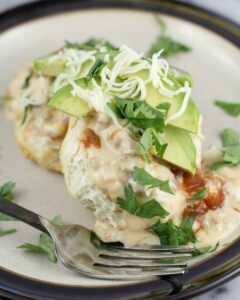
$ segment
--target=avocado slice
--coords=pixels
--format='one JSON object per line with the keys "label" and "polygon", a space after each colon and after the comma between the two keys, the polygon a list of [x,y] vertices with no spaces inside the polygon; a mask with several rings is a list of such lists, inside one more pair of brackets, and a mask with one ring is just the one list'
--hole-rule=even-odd
{"label": "avocado slice", "polygon": [[[181,128],[190,132],[194,133],[198,133],[199,125],[199,119],[200,115],[199,111],[194,102],[191,98],[189,101],[186,109],[184,113],[180,117],[176,119],[171,121],[169,124],[176,127]],[[161,95],[157,89],[153,87],[151,83],[150,82],[147,86],[147,95],[146,100],[148,104],[154,107],[155,107],[161,103],[165,102],[169,102],[171,105],[168,114],[168,116],[173,114],[177,112],[180,108],[181,107],[184,96],[183,94],[180,94],[171,98]]]}
{"label": "avocado slice", "polygon": [[177,81],[177,82],[183,86],[186,80],[187,81],[188,81],[190,85],[191,88],[193,84],[193,80],[191,74],[181,69],[174,67],[170,67],[169,72],[170,76],[173,76]]}
{"label": "avocado slice", "polygon": [[[86,116],[93,109],[89,107],[89,106],[87,102],[77,96],[73,96],[71,93],[72,89],[72,87],[69,83],[58,90],[50,100],[48,103],[48,105],[64,112],[73,116],[78,117]],[[83,79],[79,79],[75,81],[77,82],[76,83],[85,88],[86,84]]]}
{"label": "avocado slice", "polygon": [[165,151],[163,158],[164,160],[181,168],[193,174],[195,173],[196,169],[196,149],[191,137],[190,133],[186,131],[176,127],[171,126],[167,126],[165,132],[165,138],[168,145]]}
{"label": "avocado slice", "polygon": [[36,72],[42,74],[40,75],[56,77],[57,76],[64,70],[66,63],[66,62],[62,60],[50,61],[47,59],[50,57],[42,57],[42,58],[35,59],[33,63],[34,65],[34,70],[35,68]]}

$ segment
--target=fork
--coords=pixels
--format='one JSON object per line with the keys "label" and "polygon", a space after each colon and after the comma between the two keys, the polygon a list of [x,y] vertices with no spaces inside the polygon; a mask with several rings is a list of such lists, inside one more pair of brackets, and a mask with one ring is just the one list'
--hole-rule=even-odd
{"label": "fork", "polygon": [[[0,198],[0,212],[4,213],[21,221],[51,236],[55,246],[56,254],[60,261],[68,268],[78,272],[85,276],[101,279],[122,280],[131,280],[148,279],[154,276],[165,276],[183,274],[187,271],[187,262],[192,256],[191,252],[195,249],[190,247],[172,247],[156,245],[147,245],[135,247],[123,247],[109,243],[105,243],[103,248],[96,247],[91,241],[91,231],[80,225],[57,225],[39,215],[1,197]],[[180,260],[180,262],[171,262],[171,260]]]}

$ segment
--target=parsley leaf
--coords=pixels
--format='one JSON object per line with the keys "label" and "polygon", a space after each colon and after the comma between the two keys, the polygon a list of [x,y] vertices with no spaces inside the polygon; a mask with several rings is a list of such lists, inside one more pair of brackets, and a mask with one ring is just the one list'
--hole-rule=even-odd
{"label": "parsley leaf", "polygon": [[150,230],[154,232],[158,235],[160,239],[161,245],[178,246],[186,245],[189,241],[195,243],[196,241],[196,237],[192,229],[192,227],[195,217],[192,213],[190,216],[186,215],[181,225],[179,226],[175,225],[172,221],[164,222],[166,223],[161,223],[159,220],[149,228]]}
{"label": "parsley leaf", "polygon": [[143,204],[139,202],[132,188],[131,184],[127,184],[129,185],[125,188],[125,193],[124,198],[119,197],[117,198],[117,202],[122,209],[126,210],[130,214],[149,219],[156,216],[163,217],[167,216],[168,212],[154,199],[152,199],[147,202],[143,203]]}
{"label": "parsley leaf", "polygon": [[156,20],[160,26],[160,34],[152,44],[150,49],[148,52],[149,56],[151,56],[155,53],[159,52],[160,50],[164,49],[162,56],[166,56],[165,57],[173,55],[179,52],[187,52],[191,51],[191,48],[181,43],[174,40],[169,36],[168,37],[165,33],[166,29],[166,26],[164,22],[160,18],[156,17]]}
{"label": "parsley leaf", "polygon": [[[55,253],[55,247],[52,239],[48,234],[44,233],[42,233],[41,235],[40,233],[39,241],[38,245],[37,245],[30,243],[25,243],[17,247],[18,248],[23,249],[30,252],[40,253],[47,256],[50,262],[56,263],[57,261],[57,257]],[[63,225],[63,222],[61,216],[57,215],[51,222],[57,225]]]}
{"label": "parsley leaf", "polygon": [[[8,182],[4,184],[0,187],[0,196],[1,196],[6,200],[12,201],[14,199],[14,195],[13,195],[12,191],[14,188],[16,184],[17,183],[12,182]],[[17,220],[14,218],[9,216],[2,213],[0,213],[0,221],[6,221]]]}
{"label": "parsley leaf", "polygon": [[233,166],[231,162],[223,161],[220,161],[213,163],[211,167],[212,168],[210,169],[215,171],[225,166]]}
{"label": "parsley leaf", "polygon": [[219,244],[218,242],[215,246],[209,247],[205,247],[193,249],[195,250],[192,252],[192,256],[194,257],[208,253],[210,253],[216,251],[219,245]]}
{"label": "parsley leaf", "polygon": [[30,74],[30,75],[26,77],[23,83],[21,88],[23,89],[21,90],[24,90],[28,88],[30,84],[31,75],[33,74]]}
{"label": "parsley leaf", "polygon": [[115,96],[114,98],[115,102],[108,103],[109,108],[115,113],[117,117],[127,120],[135,126],[139,128],[146,129],[150,127],[154,128],[158,132],[163,132],[165,127],[164,122],[164,114],[151,106],[144,101],[136,101]]}
{"label": "parsley leaf", "polygon": [[156,130],[152,128],[148,128],[143,134],[141,138],[140,139],[140,150],[143,156],[146,161],[149,161],[149,149],[154,147],[158,157],[162,158],[167,147],[167,143],[165,142],[164,137],[159,134]]}
{"label": "parsley leaf", "polygon": [[99,74],[103,68],[106,64],[103,60],[104,59],[97,59],[89,71],[88,76],[87,74],[87,78],[91,79],[99,75]]}
{"label": "parsley leaf", "polygon": [[4,184],[0,187],[0,194],[3,198],[7,200],[12,201],[14,198],[12,191],[13,189],[16,185],[16,183],[12,182],[8,182]]}
{"label": "parsley leaf", "polygon": [[230,115],[235,117],[240,115],[240,103],[234,103],[226,102],[222,100],[215,100],[214,104],[222,109],[227,113]]}
{"label": "parsley leaf", "polygon": [[122,247],[125,246],[120,242],[111,242],[107,243],[102,241],[97,235],[95,232],[91,232],[90,239],[91,242],[96,248],[100,250],[102,249],[106,249],[108,245],[109,246],[113,246]]}
{"label": "parsley leaf", "polygon": [[110,42],[104,39],[95,38],[91,38],[82,43],[73,42],[75,43],[73,43],[66,40],[65,42],[65,46],[68,48],[73,48],[81,50],[92,50],[97,49],[101,47],[105,47],[109,50],[117,50],[118,48],[116,47]]}
{"label": "parsley leaf", "polygon": [[204,188],[202,189],[198,192],[193,195],[189,198],[187,200],[193,203],[197,200],[206,198],[208,194],[207,190],[208,189]]}
{"label": "parsley leaf", "polygon": [[14,233],[18,230],[14,229],[10,229],[8,230],[0,230],[0,237],[10,234]]}
{"label": "parsley leaf", "polygon": [[221,136],[222,143],[224,148],[222,150],[223,157],[223,161],[216,162],[210,167],[214,170],[216,170],[222,167],[227,165],[230,166],[235,166],[239,164],[240,162],[240,134],[236,131],[232,129],[228,128],[222,131]]}
{"label": "parsley leaf", "polygon": [[142,186],[149,186],[149,188],[152,188],[159,187],[159,189],[163,191],[168,193],[173,194],[173,193],[169,185],[169,180],[163,181],[152,176],[146,171],[142,168],[134,167],[132,176],[133,176],[134,181],[141,185]]}
{"label": "parsley leaf", "polygon": [[27,117],[28,110],[29,111],[32,107],[32,105],[31,104],[27,104],[29,105],[25,106],[22,118],[21,123],[22,126],[25,122]]}

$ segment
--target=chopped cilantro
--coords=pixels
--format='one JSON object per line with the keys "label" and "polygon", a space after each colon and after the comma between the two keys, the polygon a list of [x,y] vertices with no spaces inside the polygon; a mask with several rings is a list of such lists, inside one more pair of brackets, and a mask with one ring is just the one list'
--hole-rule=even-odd
{"label": "chopped cilantro", "polygon": [[108,246],[112,246],[123,247],[124,245],[120,242],[111,242],[107,243],[102,241],[97,235],[95,232],[91,232],[90,239],[91,243],[98,249],[101,250],[99,249],[104,249]]}
{"label": "chopped cilantro", "polygon": [[67,41],[65,41],[65,46],[68,48],[73,48],[81,50],[92,50],[97,49],[101,47],[105,47],[109,50],[117,50],[118,48],[108,41],[104,39],[95,38],[91,38],[85,41],[86,42],[80,43],[74,42],[74,43]]}
{"label": "chopped cilantro", "polygon": [[230,115],[235,117],[240,115],[240,103],[226,102],[222,100],[215,100],[214,104],[222,109],[227,113]]}
{"label": "chopped cilantro", "polygon": [[219,243],[218,243],[214,246],[210,247],[194,248],[196,249],[192,252],[192,256],[194,257],[208,253],[210,253],[216,251],[219,245]]}
{"label": "chopped cilantro", "polygon": [[155,18],[160,26],[160,34],[152,44],[150,49],[148,52],[149,56],[151,56],[155,53],[159,52],[162,49],[164,49],[162,56],[166,56],[165,57],[173,55],[179,52],[187,52],[191,51],[191,48],[181,43],[174,40],[169,36],[168,37],[165,33],[166,29],[166,26],[162,19],[158,17]]}
{"label": "chopped cilantro", "polygon": [[189,198],[187,199],[188,201],[193,203],[197,200],[203,199],[207,197],[208,193],[206,188],[201,189],[199,192],[198,192],[193,195]]}
{"label": "chopped cilantro", "polygon": [[18,230],[14,229],[10,229],[8,230],[0,230],[0,237],[10,234],[14,233]]}
{"label": "chopped cilantro", "polygon": [[22,87],[22,90],[28,89],[29,85],[30,85],[30,81],[32,74],[30,74],[30,75],[26,77],[23,83],[21,89]]}
{"label": "chopped cilantro", "polygon": [[108,103],[108,105],[112,111],[116,114],[117,117],[127,120],[135,126],[139,128],[146,129],[150,127],[154,128],[158,132],[163,132],[165,127],[164,122],[164,114],[158,110],[152,107],[144,101],[135,101],[130,99],[126,99],[115,96],[114,102]]}
{"label": "chopped cilantro", "polygon": [[25,106],[22,118],[21,123],[22,126],[25,122],[27,117],[28,110],[29,111],[32,107],[32,105],[31,104],[27,104],[29,105]]}
{"label": "chopped cilantro", "polygon": [[196,237],[192,229],[192,227],[195,217],[192,213],[190,216],[186,215],[180,226],[175,225],[172,221],[164,222],[166,223],[161,223],[159,220],[149,228],[150,230],[154,232],[159,236],[161,244],[162,245],[180,246],[185,245],[189,242],[191,242],[195,243],[196,241]]}
{"label": "chopped cilantro", "polygon": [[102,69],[106,64],[102,59],[97,59],[94,64],[89,71],[88,76],[87,74],[87,78],[91,79],[95,77],[96,76],[98,76]]}
{"label": "chopped cilantro", "polygon": [[152,176],[146,171],[142,168],[134,167],[133,174],[132,174],[134,181],[135,181],[142,186],[150,186],[148,187],[153,188],[157,187],[161,190],[168,193],[173,194],[173,193],[169,185],[169,181],[168,180],[164,181],[161,180]]}
{"label": "chopped cilantro", "polygon": [[158,157],[162,158],[167,147],[167,144],[164,139],[164,136],[160,135],[156,130],[152,128],[148,128],[143,134],[141,138],[140,139],[140,150],[145,160],[149,162],[149,149],[154,148],[156,152]]}
{"label": "chopped cilantro", "polygon": [[[17,183],[12,182],[8,182],[4,184],[0,187],[0,196],[1,196],[6,200],[12,201],[14,198],[13,192],[12,191],[14,188],[16,184]],[[16,219],[5,214],[1,213],[0,214],[0,221],[7,221],[16,220]]]}
{"label": "chopped cilantro", "polygon": [[149,201],[144,203],[140,203],[135,194],[130,183],[125,189],[125,193],[124,198],[119,197],[117,198],[117,202],[122,209],[126,210],[130,214],[149,219],[155,217],[155,216],[164,217],[168,215],[168,212],[154,199],[149,200]]}
{"label": "chopped cilantro", "polygon": [[16,183],[12,182],[8,182],[4,184],[0,187],[0,195],[5,199],[11,201],[14,199],[14,195],[13,195],[12,191],[16,185]]}
{"label": "chopped cilantro", "polygon": [[239,164],[240,162],[240,134],[236,131],[232,129],[228,128],[222,131],[221,135],[222,145],[223,143],[222,156],[223,160],[214,163],[211,168],[214,170],[217,170],[224,166],[235,166]]}
{"label": "chopped cilantro", "polygon": [[[17,247],[18,248],[23,249],[30,252],[40,253],[47,256],[47,257],[51,262],[56,263],[57,261],[57,257],[55,251],[55,247],[52,238],[48,235],[44,233],[42,233],[41,235],[40,233],[39,241],[38,245],[33,244],[29,243],[25,243]],[[57,215],[51,222],[57,225],[63,225],[63,222],[61,216]]]}

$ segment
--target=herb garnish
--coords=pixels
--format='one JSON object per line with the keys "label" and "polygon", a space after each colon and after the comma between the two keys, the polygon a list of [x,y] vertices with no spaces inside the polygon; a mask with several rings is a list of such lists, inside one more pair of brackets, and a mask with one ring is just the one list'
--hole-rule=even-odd
{"label": "herb garnish", "polygon": [[[1,196],[6,200],[12,201],[14,198],[13,192],[12,191],[16,185],[16,183],[12,182],[8,182],[4,184],[0,187],[0,196]],[[1,213],[0,214],[0,221],[7,221],[16,220],[16,219],[5,214]]]}
{"label": "herb garnish", "polygon": [[165,33],[166,29],[166,26],[162,19],[156,16],[155,18],[160,27],[160,34],[152,44],[150,49],[148,53],[150,57],[151,56],[155,53],[159,52],[162,49],[164,49],[162,56],[166,56],[165,57],[173,55],[179,52],[187,52],[191,51],[191,48],[181,43],[174,40],[169,36],[168,37]]}
{"label": "herb garnish", "polygon": [[149,188],[153,188],[157,187],[161,190],[167,193],[173,194],[173,193],[169,185],[169,181],[168,180],[164,181],[159,179],[152,176],[146,171],[142,168],[134,167],[133,171],[132,176],[135,182],[136,182],[142,186],[149,186]]}
{"label": "herb garnish", "polygon": [[148,128],[143,134],[141,138],[140,139],[140,150],[145,160],[148,162],[150,161],[149,158],[149,149],[154,148],[156,152],[158,157],[162,158],[167,147],[167,144],[164,138],[164,136],[160,135],[156,130],[152,128]]}
{"label": "herb garnish", "polygon": [[211,246],[209,247],[195,248],[193,252],[192,251],[192,256],[194,257],[208,253],[210,253],[216,251],[219,246],[219,241],[217,244],[211,247]]}
{"label": "herb garnish", "polygon": [[215,100],[214,104],[222,109],[227,113],[230,115],[235,117],[240,115],[240,103],[226,102],[222,100]]}
{"label": "herb garnish", "polygon": [[111,246],[124,247],[123,243],[119,242],[112,242],[106,243],[108,242],[103,242],[97,235],[96,233],[91,231],[90,240],[93,245],[98,249],[101,250],[101,249],[105,249],[108,247],[106,246]]}
{"label": "herb garnish", "polygon": [[[55,249],[54,244],[52,239],[48,234],[44,233],[42,233],[41,235],[40,233],[39,241],[38,245],[37,245],[30,243],[25,243],[17,247],[18,248],[23,249],[30,252],[40,253],[41,254],[46,255],[50,262],[56,263],[57,261],[57,257],[55,253]],[[59,215],[52,220],[52,224],[53,223],[57,225],[63,225],[62,217]]]}
{"label": "herb garnish", "polygon": [[0,230],[0,237],[10,234],[17,232],[17,230],[15,229],[10,229],[8,230]]}
{"label": "herb garnish", "polygon": [[81,50],[93,50],[101,47],[105,47],[109,50],[117,50],[118,48],[116,47],[110,42],[104,39],[95,38],[91,38],[86,41],[82,43],[73,43],[66,40],[65,42],[65,46],[68,48],[73,48]]}
{"label": "herb garnish", "polygon": [[223,160],[218,162],[214,163],[211,168],[214,170],[217,170],[222,167],[227,165],[230,166],[235,166],[239,164],[240,162],[240,134],[236,131],[232,129],[228,128],[226,130],[225,128],[221,134],[221,138],[223,146],[222,152],[223,156]]}
{"label": "herb garnish", "polygon": [[26,77],[23,83],[21,88],[23,89],[21,90],[25,90],[29,88],[30,82],[30,81],[32,74],[30,74],[30,75]]}
{"label": "herb garnish", "polygon": [[129,213],[137,216],[150,219],[156,216],[162,217],[162,218],[168,215],[169,213],[154,199],[152,199],[144,203],[139,202],[132,188],[131,184],[127,184],[129,185],[125,188],[125,193],[124,198],[119,197],[117,198],[117,202],[121,208],[125,210]]}
{"label": "herb garnish", "polygon": [[188,201],[192,203],[193,203],[197,200],[203,199],[207,197],[208,193],[207,189],[205,188],[202,189],[198,192],[194,194],[189,198],[186,200]]}
{"label": "herb garnish", "polygon": [[22,125],[25,123],[27,116],[28,111],[33,107],[31,106],[33,105],[29,104],[28,105],[24,107],[24,110],[21,122],[21,126]]}
{"label": "herb garnish", "polygon": [[[13,195],[12,191],[14,188],[16,184],[17,183],[12,182],[8,182],[4,184],[0,187],[0,196],[2,197],[6,200],[11,201],[14,199],[14,195]],[[14,218],[2,213],[0,213],[0,221],[8,221],[15,220],[15,218]],[[18,230],[14,229],[10,229],[6,230],[0,230],[0,237],[6,235],[13,233],[14,233]]]}
{"label": "herb garnish", "polygon": [[154,128],[157,132],[163,132],[165,127],[164,122],[164,114],[151,106],[144,101],[139,100],[135,101],[131,99],[125,99],[120,97],[114,96],[114,102],[108,103],[108,105],[111,109],[118,117],[126,120],[131,123],[135,126],[139,128],[146,129],[150,127]]}
{"label": "herb garnish", "polygon": [[192,226],[195,218],[194,214],[189,215],[191,216],[185,215],[185,216],[180,226],[175,225],[172,221],[164,222],[166,223],[161,223],[159,220],[149,228],[150,230],[154,232],[158,235],[160,239],[161,245],[178,246],[186,245],[189,242],[193,242],[194,244],[197,240],[195,235],[192,229]]}
{"label": "herb garnish", "polygon": [[103,60],[104,59],[97,59],[89,71],[88,76],[87,74],[87,78],[91,79],[99,75],[101,71],[106,64]]}

